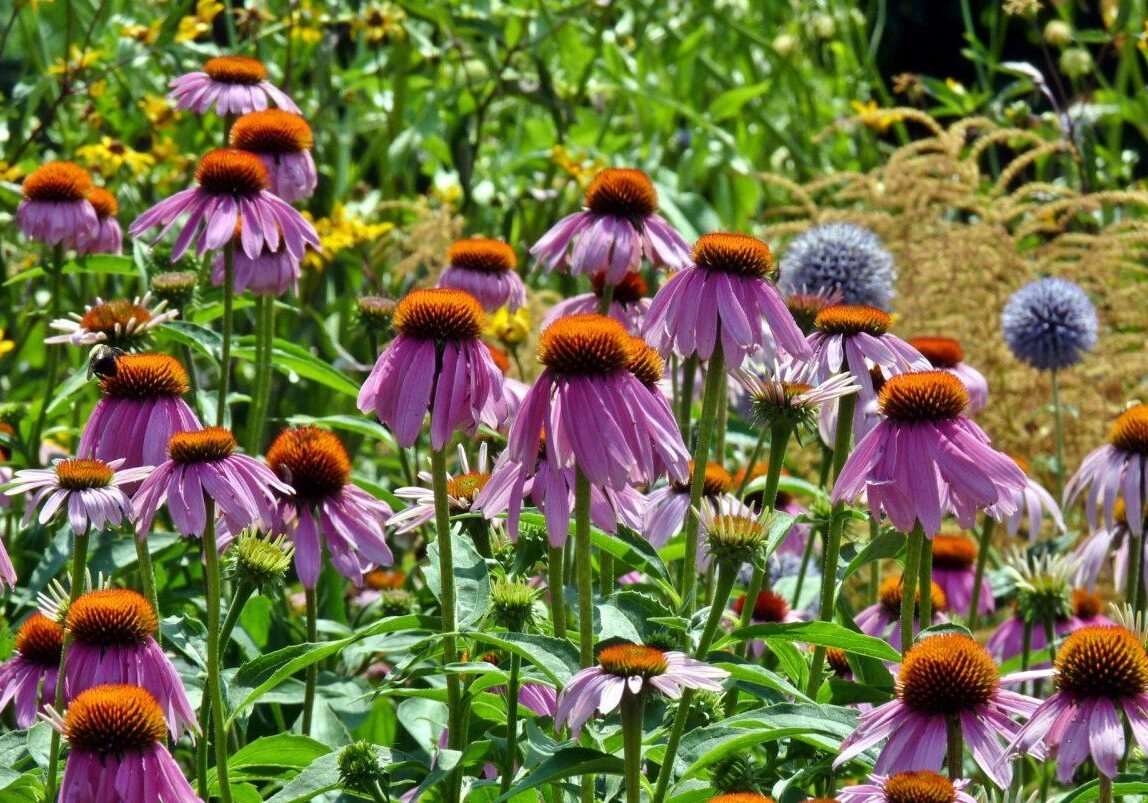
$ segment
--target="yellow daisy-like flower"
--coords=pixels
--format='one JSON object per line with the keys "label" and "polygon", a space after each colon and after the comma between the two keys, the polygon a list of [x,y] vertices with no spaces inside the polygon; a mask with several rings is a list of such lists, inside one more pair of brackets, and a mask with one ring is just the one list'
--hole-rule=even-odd
{"label": "yellow daisy-like flower", "polygon": [[10,164],[4,160],[0,160],[0,181],[11,182],[15,182],[21,179],[23,175],[21,168],[17,165]]}
{"label": "yellow daisy-like flower", "polygon": [[167,125],[174,120],[178,113],[173,108],[170,102],[162,95],[148,94],[138,101],[138,105],[153,127],[161,128]]}
{"label": "yellow daisy-like flower", "polygon": [[147,26],[137,23],[124,26],[122,32],[124,36],[149,46],[153,45],[157,40],[162,28],[162,20],[156,20]]}
{"label": "yellow daisy-like flower", "polygon": [[551,148],[551,158],[554,164],[565,173],[579,182],[584,188],[600,170],[606,167],[606,163],[601,157],[590,160],[587,154],[583,153],[572,154],[560,145],[556,145]]}
{"label": "yellow daisy-like flower", "polygon": [[147,172],[155,163],[155,157],[150,154],[135,151],[121,141],[105,136],[99,142],[78,147],[76,153],[79,159],[106,178],[110,177],[126,167],[133,176],[138,176]]}
{"label": "yellow daisy-like flower", "polygon": [[70,58],[66,60],[60,59],[48,68],[48,74],[53,75],[63,75],[68,74],[73,76],[89,68],[98,62],[102,55],[101,51],[94,49],[83,49],[73,44],[71,51]]}
{"label": "yellow daisy-like flower", "polygon": [[194,41],[211,31],[212,22],[216,16],[224,10],[224,5],[216,0],[197,0],[196,7],[196,12],[194,16],[186,16],[181,19],[174,39],[176,43]]}
{"label": "yellow daisy-like flower", "polygon": [[860,121],[869,128],[882,133],[888,130],[891,125],[904,119],[902,113],[881,109],[875,100],[871,100],[865,103],[856,100],[851,102],[851,107],[857,115]]}
{"label": "yellow daisy-like flower", "polygon": [[380,5],[372,5],[363,10],[359,16],[352,20],[351,25],[352,31],[358,36],[364,38],[368,43],[376,44],[394,39],[404,39],[407,35],[402,23],[406,17],[405,11],[389,3],[384,3]]}
{"label": "yellow daisy-like flower", "polygon": [[503,307],[488,317],[487,336],[507,346],[516,346],[524,342],[528,338],[531,327],[531,318],[528,306],[519,307],[514,313],[509,312],[508,307]]}
{"label": "yellow daisy-like flower", "polygon": [[321,269],[323,265],[341,251],[377,240],[391,231],[394,227],[392,223],[370,223],[348,212],[344,205],[336,203],[332,209],[330,216],[314,219],[307,211],[302,212],[313,224],[320,238],[322,254],[309,250],[304,259],[304,265],[314,269]]}
{"label": "yellow daisy-like flower", "polygon": [[0,329],[0,357],[2,357],[13,350],[16,345],[14,341],[5,338],[5,334],[3,329]]}

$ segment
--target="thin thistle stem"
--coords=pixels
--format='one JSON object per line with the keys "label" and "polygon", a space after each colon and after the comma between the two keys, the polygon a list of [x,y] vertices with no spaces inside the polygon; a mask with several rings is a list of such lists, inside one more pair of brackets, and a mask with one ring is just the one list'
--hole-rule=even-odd
{"label": "thin thistle stem", "polygon": [[1063,498],[1065,478],[1065,463],[1064,459],[1065,443],[1060,396],[1059,374],[1057,369],[1051,369],[1052,399],[1056,449],[1056,458],[1055,475],[1057,483],[1057,499]]}

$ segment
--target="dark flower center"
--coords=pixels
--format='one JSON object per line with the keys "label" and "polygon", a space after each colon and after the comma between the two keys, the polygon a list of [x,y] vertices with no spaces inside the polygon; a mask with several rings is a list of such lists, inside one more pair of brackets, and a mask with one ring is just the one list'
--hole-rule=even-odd
{"label": "dark flower center", "polygon": [[54,621],[36,611],[24,622],[17,633],[14,647],[24,660],[45,667],[58,667],[62,648],[63,633],[59,625]]}
{"label": "dark flower center", "polygon": [[1148,655],[1136,635],[1125,628],[1117,626],[1094,625],[1078,629],[1069,635],[1055,659],[1057,689],[1078,698],[1097,698],[1118,699],[1142,694],[1148,686]]}
{"label": "dark flower center", "polygon": [[630,366],[632,352],[631,337],[620,323],[610,318],[593,314],[580,314],[563,317],[553,322],[542,334],[538,351],[539,361],[549,369],[564,375],[606,375]]}
{"label": "dark flower center", "polygon": [[828,665],[838,677],[847,677],[852,672],[845,652],[839,648],[831,647],[827,647],[825,653],[826,661]]}
{"label": "dark flower center", "polygon": [[889,314],[875,307],[854,305],[833,305],[825,308],[817,314],[813,324],[816,329],[825,333],[846,336],[853,336],[864,333],[877,337],[888,333],[892,322]]}
{"label": "dark flower center", "polygon": [[[703,489],[704,496],[712,498],[731,492],[733,486],[733,479],[727,470],[719,464],[714,462],[708,462],[704,468]],[[689,461],[689,478],[683,483],[675,482],[671,486],[679,493],[689,493],[695,472],[695,461]]]}
{"label": "dark flower center", "polygon": [[[757,622],[778,623],[784,622],[789,614],[790,610],[788,603],[785,597],[771,591],[763,590],[758,595],[753,607],[753,621]],[[735,600],[733,607],[736,613],[740,616],[746,603],[746,596],[744,595]]]}
{"label": "dark flower center", "polygon": [[977,546],[973,540],[961,536],[949,535],[938,535],[933,539],[932,556],[932,563],[935,568],[962,570],[968,570],[975,561],[977,554]]}
{"label": "dark flower center", "polygon": [[[888,576],[882,582],[879,589],[879,602],[888,612],[896,614],[900,613],[903,596],[903,580],[901,576]],[[931,611],[936,612],[943,610],[947,605],[947,600],[942,589],[934,582],[931,586]],[[919,605],[921,597],[921,590],[919,584],[915,591],[915,615],[919,615]]]}
{"label": "dark flower center", "polygon": [[225,83],[238,84],[257,84],[267,79],[268,75],[267,70],[261,62],[253,58],[242,56],[220,56],[208,60],[203,67],[203,71],[214,80]]}
{"label": "dark flower center", "polygon": [[151,312],[143,306],[127,300],[114,300],[91,306],[80,319],[80,326],[91,332],[103,333],[109,337],[121,334],[130,322],[134,321],[136,326],[149,322],[152,318]]}
{"label": "dark flower center", "polygon": [[351,461],[340,439],[329,431],[310,426],[284,430],[267,450],[266,461],[274,472],[294,488],[299,501],[317,501],[333,496],[343,489],[351,479]]}
{"label": "dark flower center", "polygon": [[199,431],[189,431],[179,432],[171,436],[168,445],[168,456],[174,463],[184,464],[219,461],[229,456],[237,449],[237,441],[230,430],[220,427],[209,427]]}
{"label": "dark flower center", "polygon": [[72,162],[56,161],[43,164],[24,179],[22,187],[23,198],[30,201],[59,202],[73,202],[87,199],[93,189],[93,183],[87,171]]}
{"label": "dark flower center", "polygon": [[388,589],[392,590],[401,588],[405,585],[407,577],[404,573],[379,569],[375,569],[367,573],[364,579],[366,587],[377,590],[381,590]]}
{"label": "dark flower center", "polygon": [[692,254],[694,264],[707,271],[724,273],[740,277],[761,278],[767,277],[773,269],[773,255],[767,244],[754,237],[738,233],[719,232],[703,235],[695,244]]}
{"label": "dark flower center", "polygon": [[[641,274],[636,272],[628,272],[618,284],[614,285],[613,301],[623,305],[635,304],[648,294],[648,286]],[[604,272],[595,274],[591,278],[591,283],[593,294],[599,298],[603,296],[606,285]]]}
{"label": "dark flower center", "polygon": [[1124,411],[1117,419],[1110,432],[1110,444],[1123,451],[1144,455],[1148,455],[1148,404],[1138,404]]}
{"label": "dark flower center", "polygon": [[603,648],[598,655],[598,663],[605,671],[620,677],[638,676],[648,678],[664,674],[668,667],[663,651],[655,647],[633,644],[618,644]]}
{"label": "dark flower center", "polygon": [[630,341],[632,350],[628,369],[643,385],[652,388],[664,377],[664,363],[659,353],[639,337],[633,337]]}
{"label": "dark flower center", "polygon": [[65,717],[65,731],[72,749],[107,755],[118,755],[129,751],[140,752],[165,739],[167,728],[161,708],[154,698],[143,688],[130,685],[101,685],[83,692],[69,703]]}
{"label": "dark flower center", "polygon": [[512,247],[500,240],[483,238],[473,238],[455,242],[451,245],[448,256],[448,263],[454,267],[487,274],[500,274],[514,271],[517,266],[517,257]]}
{"label": "dark flower center", "polygon": [[956,789],[949,779],[933,771],[922,770],[899,773],[889,778],[885,785],[885,799],[887,803],[954,803],[957,799]]}
{"label": "dark flower center", "polygon": [[957,340],[949,338],[928,336],[930,337],[920,337],[909,340],[910,345],[917,349],[935,368],[952,368],[963,362],[965,357],[963,349]]}
{"label": "dark flower center", "polygon": [[594,213],[633,220],[647,217],[657,212],[657,193],[648,176],[641,170],[625,168],[608,168],[597,173],[586,190],[584,198],[584,206]]}
{"label": "dark flower center", "polygon": [[118,214],[118,203],[114,195],[104,188],[97,187],[92,189],[88,196],[88,200],[94,208],[99,218],[113,217]]}
{"label": "dark flower center", "polygon": [[150,602],[143,595],[128,589],[106,589],[93,591],[82,595],[69,607],[66,617],[66,632],[80,642],[95,647],[131,646],[141,644],[157,632],[158,624],[156,613]]}
{"label": "dark flower center", "polygon": [[59,486],[66,489],[74,490],[107,487],[111,482],[114,476],[114,470],[106,463],[101,460],[88,458],[78,458],[59,461],[54,466]]}
{"label": "dark flower center", "polygon": [[891,376],[881,388],[878,394],[879,408],[884,415],[893,420],[907,423],[922,422],[937,422],[956,418],[967,407],[969,400],[967,389],[957,377],[942,371],[923,371]]}
{"label": "dark flower center", "polygon": [[195,171],[195,178],[202,190],[213,195],[253,196],[269,188],[270,184],[269,176],[266,168],[258,156],[247,151],[233,148],[221,148],[210,151],[202,157]]}
{"label": "dark flower center", "polygon": [[770,797],[756,793],[744,792],[737,792],[720,795],[709,799],[708,803],[774,803],[774,799]]}
{"label": "dark flower center", "polygon": [[116,370],[114,374],[100,376],[100,390],[107,397],[140,400],[150,400],[168,396],[179,396],[187,392],[189,385],[188,375],[179,361],[169,355],[152,353],[119,355],[115,360]]}
{"label": "dark flower center", "polygon": [[237,119],[230,133],[230,144],[235,148],[258,153],[280,154],[295,153],[310,150],[313,144],[313,136],[310,127],[303,117],[298,114],[280,109],[266,109],[245,114]]}
{"label": "dark flower center", "polygon": [[987,702],[999,687],[1000,673],[986,649],[969,637],[961,634],[946,634],[923,639],[910,648],[903,661],[897,680],[898,693],[903,703],[916,711],[926,714],[955,714],[973,709]]}
{"label": "dark flower center", "polygon": [[1104,608],[1105,602],[1102,596],[1095,593],[1091,593],[1085,589],[1075,589],[1072,593],[1073,614],[1082,619],[1091,619],[1101,614]]}
{"label": "dark flower center", "polygon": [[485,325],[485,315],[480,303],[470,294],[462,291],[443,288],[415,290],[399,301],[392,319],[396,330],[406,336],[425,340],[446,341],[474,340],[479,337]]}

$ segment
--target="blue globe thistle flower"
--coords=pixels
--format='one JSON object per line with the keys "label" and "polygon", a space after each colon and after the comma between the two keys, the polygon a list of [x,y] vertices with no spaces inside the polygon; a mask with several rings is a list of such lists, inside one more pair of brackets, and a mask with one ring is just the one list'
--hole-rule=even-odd
{"label": "blue globe thistle flower", "polygon": [[894,295],[894,283],[897,277],[893,258],[873,232],[855,224],[837,222],[810,227],[790,243],[781,259],[779,286],[788,296],[795,293],[840,292],[843,304],[872,306],[885,310],[889,309]]}
{"label": "blue globe thistle flower", "polygon": [[1097,339],[1098,322],[1095,307],[1083,289],[1071,281],[1050,277],[1031,282],[1014,293],[1004,307],[1001,320],[1004,339],[1015,356],[1024,363],[1041,370],[1065,368],[1080,362],[1084,354],[1093,348]]}

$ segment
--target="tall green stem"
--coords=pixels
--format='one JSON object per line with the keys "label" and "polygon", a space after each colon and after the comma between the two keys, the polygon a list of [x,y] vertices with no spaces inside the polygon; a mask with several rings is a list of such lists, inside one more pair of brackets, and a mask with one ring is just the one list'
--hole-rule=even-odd
{"label": "tall green stem", "polygon": [[233,313],[234,291],[233,285],[234,271],[234,240],[229,240],[223,250],[224,264],[223,292],[222,337],[219,372],[220,370],[216,417],[216,426],[227,426],[227,405],[231,368],[231,345],[233,326]]}
{"label": "tall green stem", "polygon": [[685,518],[685,549],[679,591],[683,601],[683,614],[688,618],[693,612],[695,605],[697,570],[697,555],[699,522],[697,512],[700,508],[704,487],[705,471],[719,403],[724,403],[722,396],[725,386],[724,361],[720,338],[707,365],[702,406],[693,458],[693,468],[690,490],[690,507]]}
{"label": "tall green stem", "polygon": [[766,435],[770,429],[763,427],[745,466],[745,470],[744,475],[735,492],[735,496],[740,499],[743,497],[746,488],[753,477],[754,471],[761,452],[763,448]]}
{"label": "tall green stem", "polygon": [[1129,531],[1126,536],[1129,540],[1129,552],[1125,588],[1125,602],[1136,610],[1139,588],[1140,578],[1142,574],[1141,560],[1144,544],[1144,535],[1138,536]]}
{"label": "tall green stem", "polygon": [[[220,563],[215,528],[215,509],[214,500],[209,498],[206,502],[206,524],[203,539],[207,611],[207,693],[210,699],[210,715],[215,751],[217,776],[222,803],[231,803],[232,798],[227,768],[228,750],[226,721],[227,711],[224,706],[222,689],[220,637],[221,631],[221,582]],[[205,734],[209,731],[207,722],[201,724]]]}
{"label": "tall green stem", "polygon": [[[53,248],[52,263],[50,270],[48,324],[60,317],[64,256],[63,245],[58,245]],[[38,465],[41,439],[51,399],[51,393],[44,393],[28,442],[29,458],[33,465]],[[60,358],[60,347],[53,344],[45,344],[46,355],[45,370],[45,387],[49,392],[56,389]]]}
{"label": "tall green stem", "polygon": [[602,294],[599,299],[598,311],[599,315],[608,316],[615,292],[615,285],[608,283],[603,283]]}
{"label": "tall green stem", "polygon": [[594,641],[593,618],[593,586],[590,529],[590,482],[580,469],[576,469],[574,513],[575,527],[575,560],[577,576],[579,615],[579,645],[580,665],[583,669],[594,664],[593,646]]}
{"label": "tall green stem", "polygon": [[506,763],[500,783],[500,792],[505,795],[509,790],[516,771],[518,731],[518,701],[520,681],[521,657],[516,653],[512,653],[507,691],[507,709],[506,732],[507,736]]}
{"label": "tall green stem", "polygon": [[947,762],[949,778],[954,781],[962,777],[963,761],[963,737],[960,719],[958,715],[949,715],[946,720],[947,750]]}
{"label": "tall green stem", "polygon": [[[315,697],[317,689],[318,675],[318,663],[312,663],[305,669],[305,689],[302,714],[301,732],[305,736],[309,736],[312,728]],[[305,601],[306,633],[305,637],[308,643],[313,644],[318,640],[317,631],[318,609],[316,588],[307,586],[304,590]]]}
{"label": "tall green stem", "polygon": [[993,530],[995,523],[994,519],[986,513],[983,521],[978,543],[978,549],[976,566],[968,616],[969,631],[975,631],[978,621],[982,589]]}
{"label": "tall green stem", "polygon": [[690,439],[690,430],[691,414],[698,363],[698,359],[695,355],[686,358],[682,364],[682,370],[681,387],[679,400],[679,426],[683,440],[688,443]]}
{"label": "tall green stem", "polygon": [[[456,640],[457,620],[453,552],[450,528],[449,500],[447,492],[447,476],[445,450],[441,449],[431,449],[432,476],[439,561],[440,598],[443,640],[443,664],[454,664],[457,660],[457,645]],[[461,689],[459,676],[451,671],[446,676],[448,712],[448,747],[457,750],[461,749],[463,735],[463,718]],[[456,769],[447,783],[446,790],[450,803],[457,803],[460,794],[461,770]]]}
{"label": "tall green stem", "polygon": [[[819,620],[831,623],[834,617],[837,581],[837,571],[845,519],[844,512],[844,502],[840,501],[833,504],[823,558],[819,612]],[[848,455],[852,433],[856,396],[852,394],[839,398],[831,468],[833,481],[838,477]],[[814,697],[821,684],[821,676],[827,648],[820,645],[814,648],[807,691],[807,696]]]}
{"label": "tall green stem", "polygon": [[551,619],[554,637],[565,640],[566,634],[567,615],[565,606],[564,549],[560,547],[550,547],[548,562],[548,584],[549,588]]}
{"label": "tall green stem", "polygon": [[1098,799],[1099,803],[1112,803],[1113,799],[1113,780],[1102,773],[1099,774]]}
{"label": "tall green stem", "polygon": [[641,803],[641,772],[642,758],[643,712],[644,696],[641,692],[634,694],[627,688],[623,692],[620,710],[623,740],[625,788],[626,803]]}
{"label": "tall green stem", "polygon": [[[87,555],[90,536],[86,533],[74,535],[71,565],[71,576],[69,598],[69,608],[84,591],[87,566]],[[61,733],[53,728],[50,743],[49,760],[47,772],[45,801],[55,800],[55,794],[61,743]],[[61,712],[64,705],[64,693],[66,657],[71,641],[71,637],[65,637],[62,646],[54,696],[54,707]]]}
{"label": "tall green stem", "polygon": [[1056,467],[1055,474],[1057,482],[1057,499],[1062,498],[1064,489],[1065,471],[1064,453],[1065,446],[1060,397],[1059,375],[1057,369],[1052,369],[1051,374],[1052,400],[1056,446]]}
{"label": "tall green stem", "polygon": [[[703,661],[707,654],[727,605],[732,588],[738,573],[739,566],[719,565],[713,600],[695,655],[699,659]],[[688,716],[689,708],[695,693],[695,689],[686,689],[678,703],[671,731],[668,739],[665,753],[658,775],[653,803],[661,803],[665,798],[673,771],[673,766]]]}
{"label": "tall green stem", "polygon": [[146,537],[143,539],[133,536],[137,555],[137,561],[143,595],[148,599],[156,613],[157,619],[161,616],[155,583],[154,570],[150,554],[149,545]]}
{"label": "tall green stem", "polygon": [[927,537],[922,540],[920,547],[920,586],[921,596],[918,616],[922,628],[929,627],[932,623],[932,612],[931,608],[932,596],[931,592],[932,586],[932,539]]}
{"label": "tall green stem", "polygon": [[[902,576],[902,596],[900,622],[901,636],[901,651],[903,656],[912,645],[914,636],[914,622],[917,604],[916,597],[922,545],[925,537],[922,526],[917,521],[908,536],[906,545],[904,570]],[[921,589],[921,600],[929,593],[929,589]]]}
{"label": "tall green stem", "polygon": [[255,385],[253,390],[246,449],[249,454],[256,454],[259,450],[262,440],[270,394],[272,358],[272,345],[274,337],[274,321],[275,311],[274,296],[259,296],[257,303]]}

